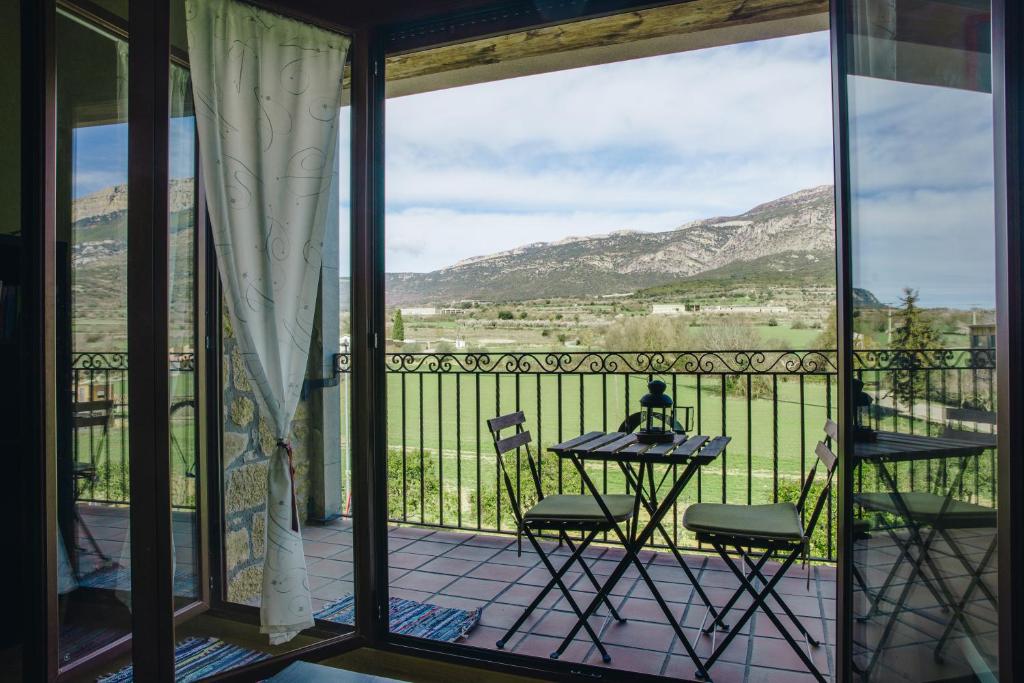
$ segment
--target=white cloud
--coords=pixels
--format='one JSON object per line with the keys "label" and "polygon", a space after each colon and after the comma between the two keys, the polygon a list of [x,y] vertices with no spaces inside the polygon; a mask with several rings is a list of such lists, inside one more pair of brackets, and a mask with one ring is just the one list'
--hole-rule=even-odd
{"label": "white cloud", "polygon": [[689,219],[740,213],[756,204],[802,188],[832,181],[831,104],[827,34],[822,33],[556,72],[392,99],[387,102],[387,242],[389,270],[434,270],[464,258],[525,243],[624,228],[666,231]]}
{"label": "white cloud", "polygon": [[993,307],[995,294],[994,163],[991,95],[947,88],[854,77],[851,81],[851,165],[854,286],[867,288],[883,301],[894,303],[905,286],[919,290],[923,306]]}
{"label": "white cloud", "polygon": [[449,265],[462,258],[501,251],[537,241],[550,241],[564,236],[600,234],[625,229],[650,231],[678,225],[688,218],[682,214],[669,212],[633,213],[598,212],[530,212],[521,214],[469,212],[444,209],[411,209],[387,214],[386,269],[390,272],[433,270],[433,264]]}

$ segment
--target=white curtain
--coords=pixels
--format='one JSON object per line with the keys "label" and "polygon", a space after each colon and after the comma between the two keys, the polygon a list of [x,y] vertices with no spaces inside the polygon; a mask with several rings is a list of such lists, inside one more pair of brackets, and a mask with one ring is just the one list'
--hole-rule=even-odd
{"label": "white curtain", "polygon": [[314,625],[291,467],[289,428],[299,397],[311,340],[329,191],[335,168],[343,68],[348,41],[345,37],[231,0],[186,0],[189,51],[202,164],[219,268],[231,319],[243,359],[262,408],[275,427],[279,443],[268,464],[267,539],[262,585],[261,628],[275,644],[289,641],[300,630]]}

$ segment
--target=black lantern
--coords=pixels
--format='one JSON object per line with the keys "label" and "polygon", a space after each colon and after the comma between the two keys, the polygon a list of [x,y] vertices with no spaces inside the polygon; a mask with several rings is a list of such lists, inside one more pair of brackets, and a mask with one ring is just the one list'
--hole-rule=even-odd
{"label": "black lantern", "polygon": [[638,442],[646,444],[656,444],[672,442],[674,434],[671,428],[673,421],[672,409],[673,401],[671,397],[665,393],[666,385],[663,381],[655,380],[648,383],[649,393],[640,398],[641,412],[641,428],[638,432]]}
{"label": "black lantern", "polygon": [[851,382],[853,391],[855,411],[854,416],[854,440],[859,441],[874,441],[876,435],[871,426],[871,405],[873,401],[870,395],[864,391],[864,384],[862,380],[855,378]]}

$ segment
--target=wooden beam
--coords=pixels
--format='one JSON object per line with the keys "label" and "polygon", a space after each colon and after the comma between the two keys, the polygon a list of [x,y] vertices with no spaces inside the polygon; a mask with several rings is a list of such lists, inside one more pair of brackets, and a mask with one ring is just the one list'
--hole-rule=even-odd
{"label": "wooden beam", "polygon": [[639,10],[491,37],[387,57],[388,96],[395,96],[567,68],[737,43],[828,29],[828,0],[696,0],[688,3]]}

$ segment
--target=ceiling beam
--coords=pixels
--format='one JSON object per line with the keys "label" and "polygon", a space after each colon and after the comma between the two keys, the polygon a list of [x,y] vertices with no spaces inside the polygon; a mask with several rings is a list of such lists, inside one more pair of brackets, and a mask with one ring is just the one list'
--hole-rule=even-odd
{"label": "ceiling beam", "polygon": [[388,96],[398,96],[577,67],[779,37],[828,29],[828,0],[696,0],[683,4],[658,7],[496,36],[387,57]]}

